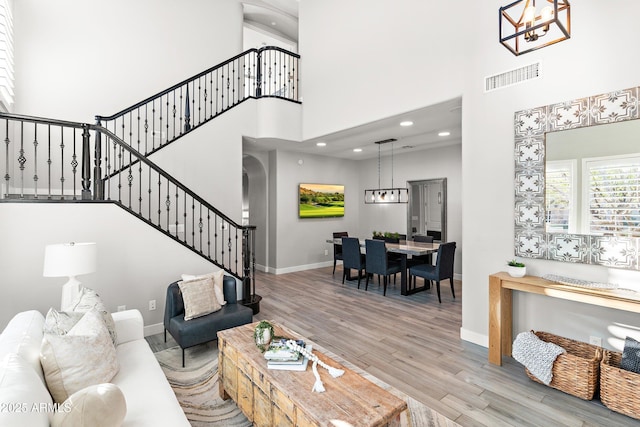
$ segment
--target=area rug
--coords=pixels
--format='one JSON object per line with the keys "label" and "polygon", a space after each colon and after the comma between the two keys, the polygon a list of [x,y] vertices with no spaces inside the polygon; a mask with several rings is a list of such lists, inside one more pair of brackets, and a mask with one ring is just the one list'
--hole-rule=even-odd
{"label": "area rug", "polygon": [[[217,342],[211,342],[206,344],[186,349],[186,367],[182,369],[182,351],[179,346],[160,351],[155,354],[188,419],[194,427],[243,427],[252,425],[232,400],[222,400],[219,395],[218,378],[218,355]],[[314,345],[314,351],[319,351],[325,354],[393,394],[405,400],[409,409],[401,414],[401,427],[452,427],[460,425],[434,411],[423,404],[392,387],[338,356]]]}

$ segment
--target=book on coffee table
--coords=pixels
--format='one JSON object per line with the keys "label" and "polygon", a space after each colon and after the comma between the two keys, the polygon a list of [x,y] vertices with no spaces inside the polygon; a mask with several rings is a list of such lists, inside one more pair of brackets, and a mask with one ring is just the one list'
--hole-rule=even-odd
{"label": "book on coffee table", "polygon": [[[281,360],[268,360],[267,365],[268,369],[277,370],[300,371],[305,371],[307,367],[308,363],[308,357],[303,356],[302,354],[298,353],[299,356],[298,359],[285,361]],[[312,352],[312,347],[309,343],[304,347],[308,352]]]}

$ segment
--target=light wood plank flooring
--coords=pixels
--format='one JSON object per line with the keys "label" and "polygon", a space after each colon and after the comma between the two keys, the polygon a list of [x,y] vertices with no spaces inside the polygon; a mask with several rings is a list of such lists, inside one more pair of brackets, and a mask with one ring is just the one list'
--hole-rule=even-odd
{"label": "light wood plank flooring", "polygon": [[510,358],[500,367],[488,364],[486,348],[459,339],[461,323],[461,282],[455,282],[456,300],[452,298],[448,281],[441,286],[442,304],[438,304],[435,289],[409,296],[400,296],[399,283],[388,288],[386,296],[382,296],[382,286],[378,287],[377,280],[365,293],[363,280],[358,291],[356,281],[341,282],[342,270],[339,265],[333,277],[331,267],[279,275],[256,273],[256,292],[263,297],[260,313],[254,318],[277,321],[300,333],[464,426],[638,426],[640,422],[609,410],[598,401],[585,401],[529,380],[520,364]]}
{"label": "light wood plank flooring", "polygon": [[[341,282],[342,270],[339,265],[333,277],[331,267],[279,275],[256,272],[256,292],[263,297],[260,313],[253,320],[274,320],[294,330],[429,406],[449,418],[464,426],[639,426],[640,422],[609,410],[597,400],[585,401],[529,380],[520,364],[507,357],[500,368],[487,362],[487,348],[460,340],[462,283],[455,282],[456,300],[452,298],[448,281],[441,286],[442,304],[438,304],[435,289],[409,296],[400,296],[399,275],[397,286],[389,285],[386,297],[375,281],[365,293],[363,280],[358,290],[356,281]],[[154,352],[176,344],[170,337],[165,345],[161,334],[147,338]]]}

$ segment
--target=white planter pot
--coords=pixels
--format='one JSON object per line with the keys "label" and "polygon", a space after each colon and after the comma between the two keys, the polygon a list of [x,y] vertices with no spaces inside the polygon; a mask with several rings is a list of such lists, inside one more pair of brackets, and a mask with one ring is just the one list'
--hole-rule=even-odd
{"label": "white planter pot", "polygon": [[255,341],[256,341],[256,345],[265,345],[265,346],[269,344],[271,340],[271,333],[270,329],[263,329],[261,335],[257,335]]}
{"label": "white planter pot", "polygon": [[526,275],[526,265],[525,267],[521,267],[507,266],[507,271],[510,276],[515,277],[522,277]]}

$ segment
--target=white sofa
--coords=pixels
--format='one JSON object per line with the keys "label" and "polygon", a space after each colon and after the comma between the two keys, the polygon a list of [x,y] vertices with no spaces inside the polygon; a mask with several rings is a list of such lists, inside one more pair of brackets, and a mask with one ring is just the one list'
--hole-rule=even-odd
{"label": "white sofa", "polygon": [[[51,409],[56,407],[51,402],[40,361],[40,351],[43,335],[44,316],[39,311],[26,311],[17,314],[10,322],[0,336],[0,426],[27,426],[32,427],[49,426],[53,416]],[[119,387],[126,401],[126,414],[122,426],[190,426],[162,370],[143,335],[143,321],[140,312],[135,309],[113,313],[118,338],[116,348],[119,370],[111,382]]]}

